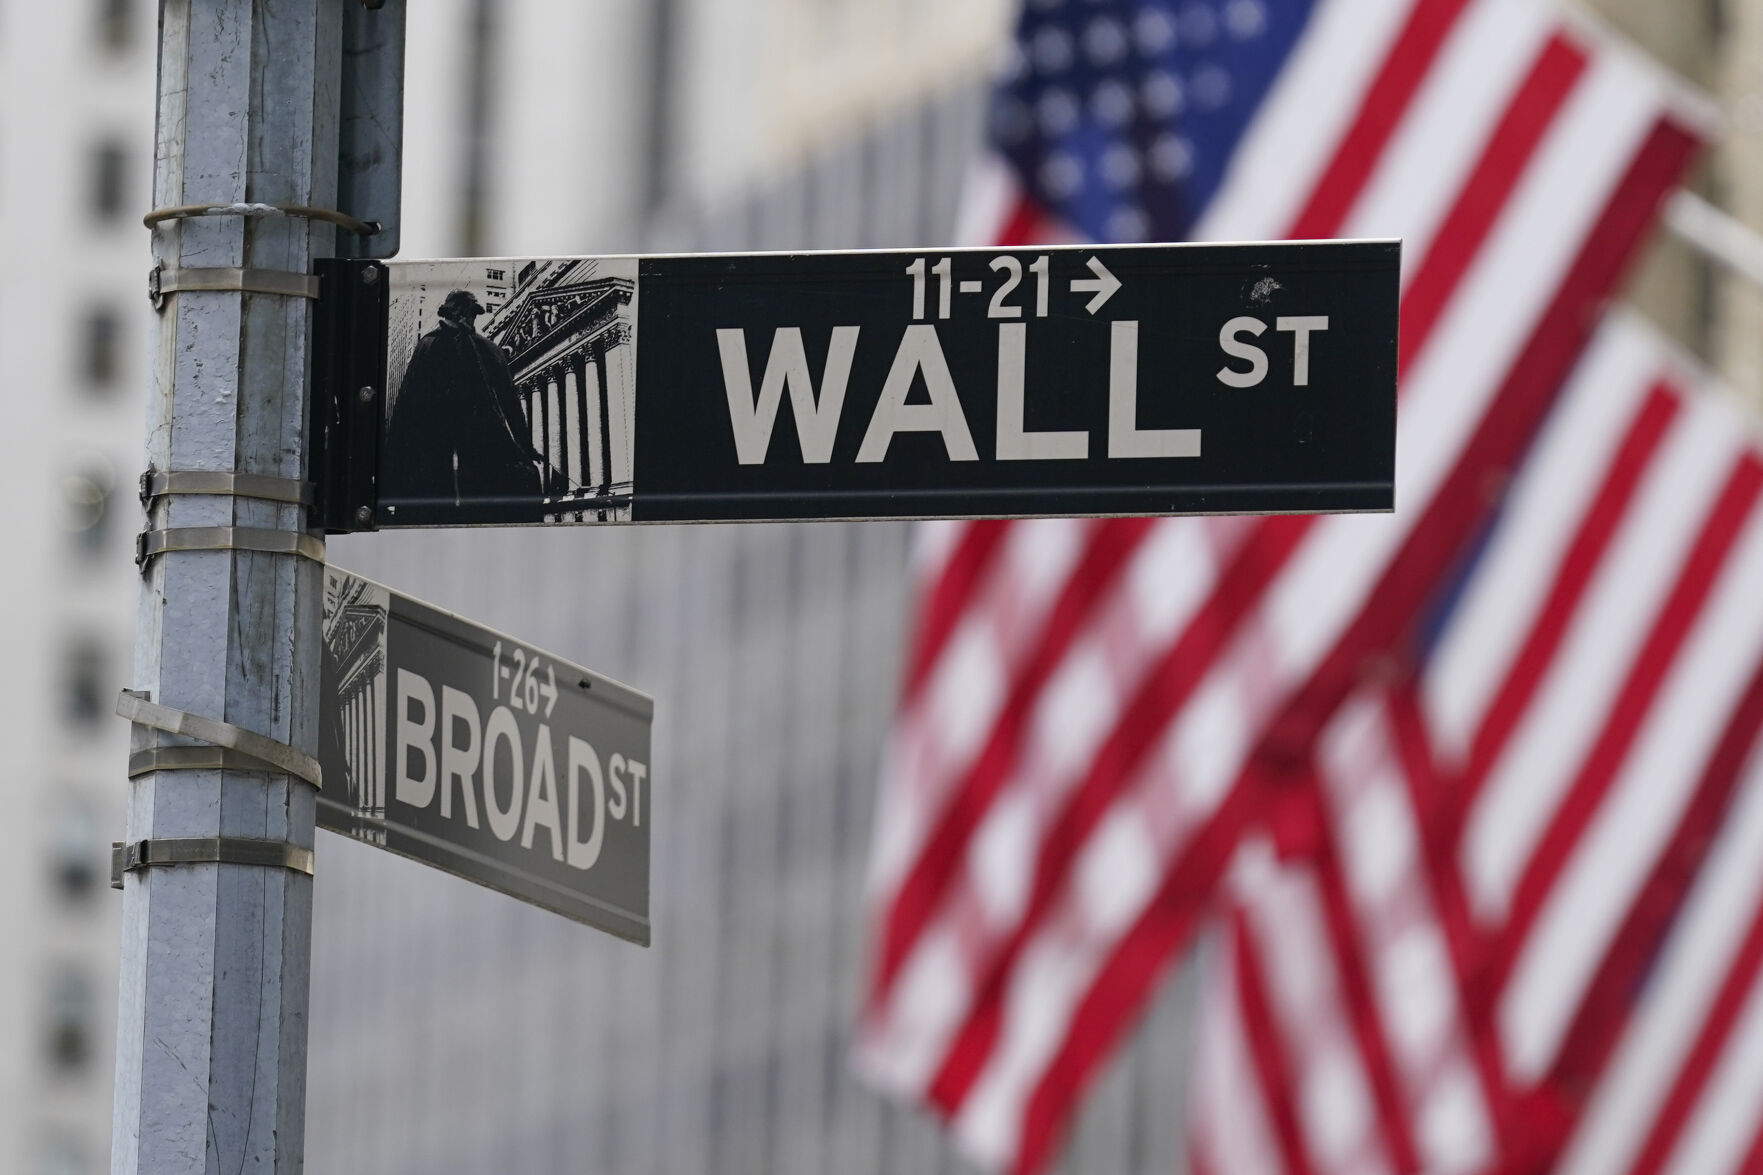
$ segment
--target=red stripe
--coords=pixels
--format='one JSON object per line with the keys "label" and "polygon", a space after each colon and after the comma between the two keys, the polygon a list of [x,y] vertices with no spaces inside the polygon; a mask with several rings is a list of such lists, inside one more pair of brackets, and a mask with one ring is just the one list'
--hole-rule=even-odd
{"label": "red stripe", "polygon": [[1644,982],[1654,966],[1659,947],[1692,888],[1743,779],[1742,773],[1763,724],[1763,666],[1761,662],[1736,702],[1673,835],[1610,942],[1567,1032],[1546,1082],[1557,1089],[1576,1115],[1607,1064]]}
{"label": "red stripe", "polygon": [[1515,889],[1509,921],[1502,931],[1493,957],[1492,987],[1502,986],[1559,877],[1620,770],[1668,672],[1701,610],[1763,485],[1763,461],[1747,453],[1730,474],[1610,712],[1599,735],[1526,866]]}
{"label": "red stripe", "polygon": [[[1412,619],[1485,511],[1485,499],[1477,491],[1491,472],[1511,467],[1550,401],[1663,195],[1672,189],[1697,142],[1682,126],[1663,119],[1647,137],[1507,378],[1485,422],[1356,621],[1263,742],[1277,761],[1305,761],[1322,724],[1351,686],[1362,659],[1372,650],[1391,647]],[[1123,1022],[1136,1013],[1149,975],[1155,974],[1181,939],[1166,934],[1166,921],[1149,910],[1129,930],[1087,994],[1033,1100],[1028,1129],[1050,1131],[1056,1123],[1042,1122],[1042,1114],[1061,1120],[1070,1103],[1042,1092],[1073,1089]],[[1245,791],[1252,764],[1231,790],[1233,800]],[[1099,1037],[1085,1012],[1100,1018],[1107,1032]],[[1299,521],[1280,517],[1269,524]]]}
{"label": "red stripe", "polygon": [[997,235],[996,244],[1001,247],[1016,247],[1037,244],[1043,239],[1046,222],[1044,214],[1037,204],[1024,193],[1018,196]]}
{"label": "red stripe", "polygon": [[1467,5],[1468,0],[1418,0],[1356,112],[1350,129],[1287,235],[1300,239],[1335,237],[1367,181],[1451,29]]}
{"label": "red stripe", "polygon": [[1245,1040],[1282,1161],[1290,1175],[1308,1175],[1312,1170],[1295,1102],[1298,1083],[1272,1003],[1248,919],[1240,910],[1234,916],[1233,957],[1238,981],[1237,992]]}
{"label": "red stripe", "polygon": [[964,848],[1020,760],[1022,734],[1047,679],[1059,668],[1073,640],[1084,628],[1104,591],[1113,584],[1152,526],[1150,518],[1108,519],[1091,530],[1086,546],[1047,619],[1034,649],[1015,674],[1010,693],[979,755],[949,797],[936,826],[904,880],[887,915],[874,998],[885,998],[919,935],[936,910],[949,881],[965,864]]}
{"label": "red stripe", "polygon": [[1736,1046],[1730,1033],[1754,990],[1763,962],[1763,910],[1755,915],[1697,1038],[1691,1048],[1631,1170],[1631,1175],[1655,1175],[1660,1170],[1701,1098],[1716,1062],[1729,1046]]}
{"label": "red stripe", "polygon": [[1419,352],[1481,248],[1533,154],[1588,63],[1588,55],[1558,32],[1542,47],[1523,84],[1516,90],[1491,138],[1401,300],[1403,364]]}
{"label": "red stripe", "polygon": [[907,705],[917,697],[933,666],[941,656],[950,634],[968,607],[1011,524],[997,521],[975,521],[967,524],[931,589],[922,597],[904,692]]}
{"label": "red stripe", "polygon": [[[1013,931],[987,962],[967,1018],[950,1047],[929,1094],[934,1103],[953,1109],[964,1099],[996,1042],[1005,990],[1018,955],[1058,896],[1083,844],[1117,799],[1141,761],[1216,660],[1217,654],[1283,561],[1286,550],[1263,550],[1260,558],[1234,560],[1203,610],[1152,668],[1041,840],[1030,898]],[[1305,527],[1291,524],[1274,530],[1272,537],[1286,536],[1294,543]],[[1308,524],[1309,518],[1269,519],[1269,523]]]}
{"label": "red stripe", "polygon": [[1174,949],[1187,942],[1215,892],[1254,800],[1250,786],[1228,795],[1212,822],[1191,842],[1187,852],[1169,869],[1138,924],[1144,931],[1131,941],[1123,941],[1103,967],[1085,1000],[1076,1008],[1065,1043],[1024,1107],[1023,1141],[1019,1150],[1018,1171],[1026,1175],[1045,1164],[1063,1131],[1071,1107],[1089,1083],[1101,1061],[1145,999]]}
{"label": "red stripe", "polygon": [[1366,966],[1358,921],[1344,881],[1332,822],[1324,818],[1320,782],[1312,775],[1306,788],[1310,802],[1317,807],[1315,822],[1321,834],[1316,838],[1315,867],[1324,920],[1340,982],[1340,994],[1377,1109],[1377,1127],[1396,1172],[1418,1171],[1421,1165],[1409,1127],[1409,1114],[1401,1092],[1402,1082],[1391,1057],[1378,1009],[1379,1002]]}
{"label": "red stripe", "polygon": [[1465,813],[1520,720],[1527,711],[1546,670],[1551,665],[1597,566],[1601,562],[1620,521],[1626,516],[1641,478],[1681,406],[1679,397],[1663,384],[1656,384],[1645,398],[1611,460],[1603,480],[1564,555],[1546,599],[1474,737],[1457,803]]}

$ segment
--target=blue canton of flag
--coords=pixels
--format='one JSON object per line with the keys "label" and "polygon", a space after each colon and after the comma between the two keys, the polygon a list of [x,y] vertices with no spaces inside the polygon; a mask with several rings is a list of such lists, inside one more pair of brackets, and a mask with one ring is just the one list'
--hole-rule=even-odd
{"label": "blue canton of flag", "polygon": [[1184,239],[1218,188],[1236,145],[1308,22],[1314,0],[1028,0],[994,100],[990,135],[1040,205],[1091,239],[1112,241]]}

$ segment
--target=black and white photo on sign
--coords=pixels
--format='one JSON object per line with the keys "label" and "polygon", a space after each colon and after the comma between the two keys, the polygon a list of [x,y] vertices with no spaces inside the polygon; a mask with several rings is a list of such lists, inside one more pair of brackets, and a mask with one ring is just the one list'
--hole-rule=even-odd
{"label": "black and white photo on sign", "polygon": [[386,800],[385,730],[387,717],[386,650],[390,597],[386,588],[333,567],[326,567],[322,650],[325,704],[320,711],[321,762],[345,764],[344,780],[324,779],[323,794],[328,801],[346,804],[353,815],[365,818],[354,834],[383,844]]}
{"label": "black and white photo on sign", "polygon": [[513,509],[540,502],[547,521],[627,520],[634,478],[636,260],[628,257],[543,260],[482,259],[393,266],[391,274],[385,461],[379,486],[383,501],[421,500],[427,503],[506,502]]}

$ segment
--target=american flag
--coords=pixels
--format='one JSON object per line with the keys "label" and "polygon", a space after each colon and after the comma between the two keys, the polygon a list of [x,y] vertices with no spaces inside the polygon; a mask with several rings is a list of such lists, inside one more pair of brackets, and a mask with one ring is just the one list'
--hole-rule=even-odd
{"label": "american flag", "polygon": [[1702,109],[1643,60],[1534,0],[1029,0],[994,109],[993,138],[1008,166],[995,171],[989,199],[1000,241],[1056,234],[1242,239],[1398,236],[1405,239],[1396,512],[1389,516],[940,524],[926,529],[917,571],[920,616],[882,786],[873,864],[874,972],[859,1023],[859,1064],[877,1082],[947,1114],[962,1145],[981,1162],[1030,1172],[1051,1158],[1074,1102],[1206,911],[1243,842],[1302,842],[1312,820],[1314,752],[1326,724],[1367,677],[1387,674],[1497,502],[1630,256],[1697,145]]}
{"label": "american flag", "polygon": [[1192,1113],[1194,1170],[1205,1173],[1550,1171],[1574,1175],[1675,1172],[1715,1175],[1757,1170],[1763,1149],[1763,746],[1763,448],[1754,425],[1640,322],[1618,313],[1593,342],[1442,619],[1384,680],[1365,683],[1328,723],[1304,786],[1309,823],[1297,854],[1252,836],[1225,884],[1228,906],[1200,1016],[1204,1034]]}

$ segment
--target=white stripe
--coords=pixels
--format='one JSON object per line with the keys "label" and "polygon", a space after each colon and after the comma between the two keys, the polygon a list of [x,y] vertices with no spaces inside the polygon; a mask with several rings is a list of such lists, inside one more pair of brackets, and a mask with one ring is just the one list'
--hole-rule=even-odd
{"label": "white stripe", "polygon": [[[1502,1001],[1500,1019],[1511,1069],[1532,1077],[1549,1061],[1610,937],[1677,824],[1732,709],[1763,651],[1763,513],[1754,509],[1647,712],[1626,759],[1535,922]],[[1719,448],[1708,451],[1709,463],[1721,465]]]}
{"label": "white stripe", "polygon": [[1721,434],[1709,413],[1687,413],[1662,444],[1582,600],[1532,700],[1492,769],[1476,802],[1465,833],[1462,867],[1474,907],[1489,919],[1503,920],[1514,887],[1565,790],[1570,786],[1674,580],[1725,474],[1734,448],[1730,437]]}
{"label": "white stripe", "polygon": [[1424,701],[1436,748],[1446,755],[1462,756],[1497,696],[1559,572],[1563,558],[1605,478],[1616,449],[1659,370],[1654,337],[1626,321],[1622,330],[1607,326],[1599,332],[1571,378],[1512,490],[1499,524],[1432,655],[1423,684]]}
{"label": "white stripe", "polygon": [[1724,1047],[1660,1175],[1710,1175],[1714,1173],[1737,1172],[1750,1144],[1763,1124],[1758,1107],[1763,1106],[1763,983],[1754,983],[1724,1043]]}
{"label": "white stripe", "polygon": [[1412,513],[1429,501],[1504,382],[1656,120],[1658,95],[1630,70],[1597,59],[1588,68],[1531,157],[1530,164],[1449,303],[1432,336],[1406,374],[1399,430],[1398,514]]}
{"label": "white stripe", "polygon": [[974,523],[954,520],[932,520],[917,524],[914,528],[911,556],[914,585],[921,598],[943,573],[955,549]]}
{"label": "white stripe", "polygon": [[1732,956],[1763,900],[1763,814],[1763,766],[1754,750],[1734,807],[1675,926],[1640,1009],[1623,1036],[1575,1134],[1556,1169],[1559,1175],[1600,1175],[1621,1169],[1634,1153],[1676,1077],[1679,1066],[1730,967]]}
{"label": "white stripe", "polygon": [[953,237],[953,245],[979,247],[995,245],[1023,193],[1014,169],[992,149],[981,153],[970,168],[964,184]]}
{"label": "white stripe", "polygon": [[1285,236],[1354,122],[1362,101],[1413,6],[1413,0],[1334,0],[1316,6],[1308,27],[1291,54],[1234,153],[1224,179],[1192,233],[1195,240],[1248,240]]}
{"label": "white stripe", "polygon": [[866,1077],[883,1088],[908,1097],[922,1096],[942,1059],[941,1039],[935,1030],[964,1009],[972,980],[957,939],[947,928],[939,927],[915,940],[912,953],[898,975],[894,991],[881,1017],[860,1025],[856,1046],[857,1063]]}
{"label": "white stripe", "polygon": [[[1389,515],[1333,515],[1318,519],[1266,592],[1258,620],[1271,635],[1281,687],[1308,674],[1319,663],[1360,610],[1393,555],[1415,524],[1418,503],[1397,491],[1398,513]],[[1398,454],[1403,450],[1398,434]]]}
{"label": "white stripe", "polygon": [[1485,0],[1468,8],[1451,32],[1381,158],[1341,235],[1349,237],[1400,236],[1409,264],[1404,267],[1404,282],[1419,269],[1413,262],[1428,251],[1442,219],[1454,205],[1490,137],[1549,36],[1558,26],[1549,7],[1532,0]]}

